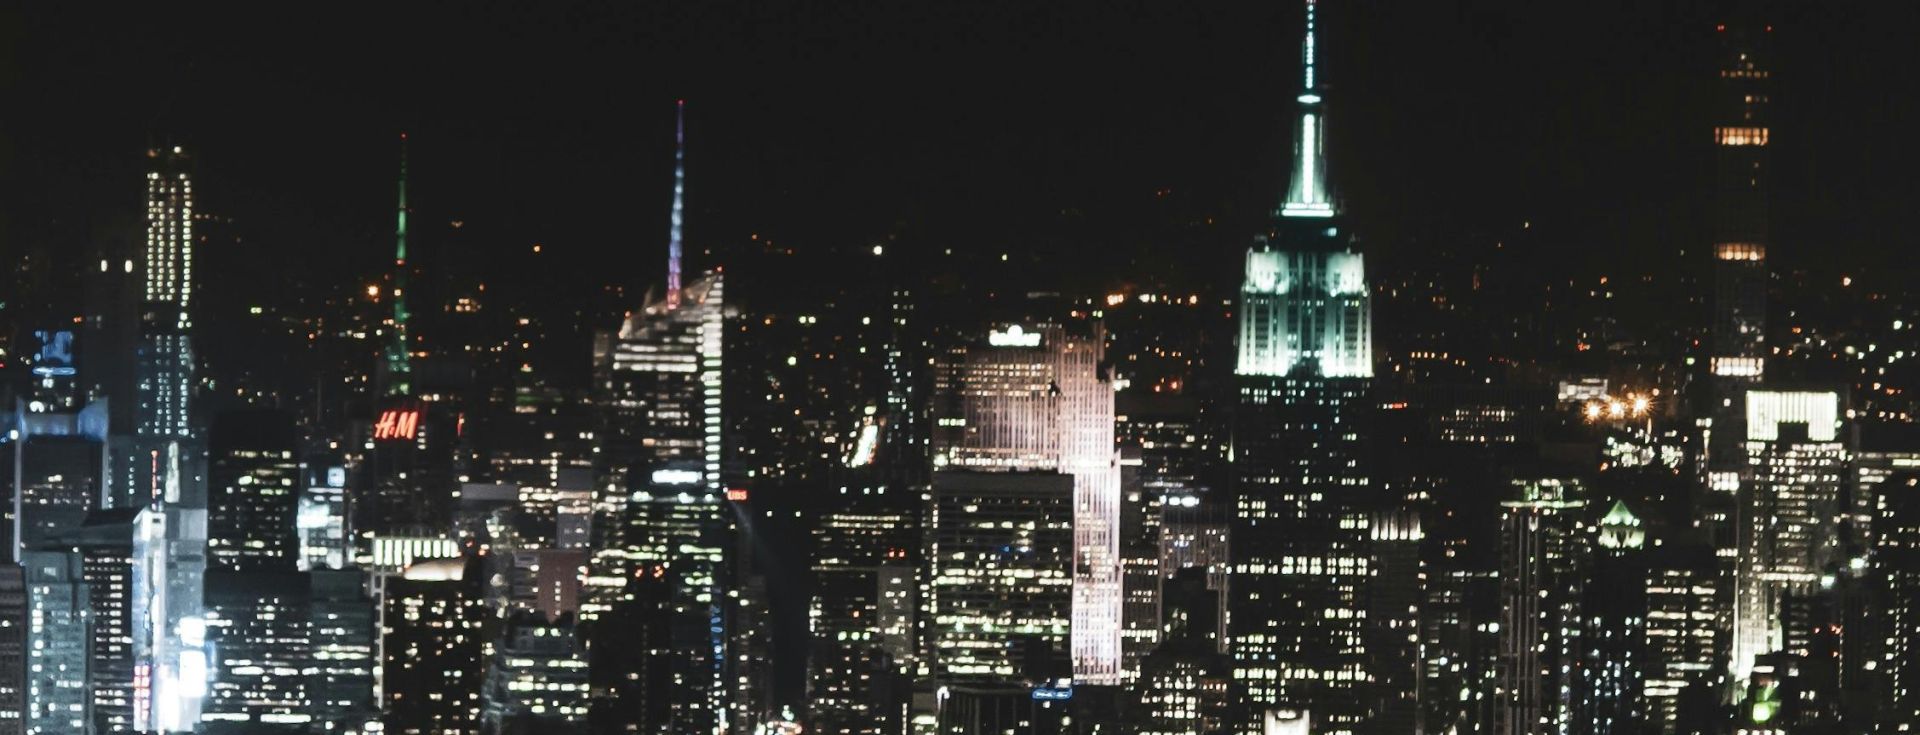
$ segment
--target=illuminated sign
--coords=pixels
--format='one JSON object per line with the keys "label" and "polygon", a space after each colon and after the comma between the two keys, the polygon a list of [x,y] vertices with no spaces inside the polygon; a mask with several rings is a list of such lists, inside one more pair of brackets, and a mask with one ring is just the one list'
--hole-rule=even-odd
{"label": "illuminated sign", "polygon": [[726,491],[726,499],[733,502],[744,502],[748,500],[749,495],[747,489],[737,488],[733,488]]}
{"label": "illuminated sign", "polygon": [[990,345],[998,347],[1035,347],[1039,345],[1042,336],[1037,332],[1027,332],[1019,325],[1011,325],[1005,331],[995,330],[990,332],[988,340]]}
{"label": "illuminated sign", "polygon": [[39,376],[73,376],[76,372],[73,363],[72,351],[73,333],[69,331],[47,331],[42,330],[34,332],[42,346],[33,361],[32,373]]}
{"label": "illuminated sign", "polygon": [[326,469],[325,478],[326,487],[339,488],[344,488],[346,485],[346,471],[344,467],[330,467]]}
{"label": "illuminated sign", "polygon": [[421,411],[417,409],[389,409],[382,412],[378,422],[374,425],[373,438],[377,440],[413,440],[417,434]]}
{"label": "illuminated sign", "polygon": [[1031,693],[1031,699],[1038,701],[1057,701],[1070,700],[1073,695],[1072,687],[1056,688],[1041,687],[1033,689]]}
{"label": "illuminated sign", "polygon": [[664,485],[684,485],[700,483],[702,477],[701,473],[693,470],[673,469],[662,469],[651,472],[651,480],[653,484]]}

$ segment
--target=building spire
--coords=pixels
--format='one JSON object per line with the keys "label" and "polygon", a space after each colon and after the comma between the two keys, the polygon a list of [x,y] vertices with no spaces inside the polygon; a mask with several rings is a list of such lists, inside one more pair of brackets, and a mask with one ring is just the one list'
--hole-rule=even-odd
{"label": "building spire", "polygon": [[393,336],[387,350],[387,394],[392,395],[404,395],[409,392],[410,360],[407,332],[408,312],[405,299],[406,290],[408,213],[407,194],[407,134],[401,133],[401,138],[397,212],[395,261],[392,282]]}
{"label": "building spire", "polygon": [[1285,217],[1331,217],[1335,213],[1327,190],[1322,143],[1324,132],[1323,116],[1320,108],[1322,100],[1317,90],[1316,0],[1305,0],[1305,30],[1303,48],[1303,88],[1297,99],[1300,106],[1300,119],[1294,169],[1288,195],[1279,213]]}
{"label": "building spire", "polygon": [[670,217],[669,255],[666,290],[666,303],[669,310],[677,308],[681,298],[681,272],[684,192],[684,115],[685,99],[677,101],[676,112],[676,134],[675,165],[672,207]]}

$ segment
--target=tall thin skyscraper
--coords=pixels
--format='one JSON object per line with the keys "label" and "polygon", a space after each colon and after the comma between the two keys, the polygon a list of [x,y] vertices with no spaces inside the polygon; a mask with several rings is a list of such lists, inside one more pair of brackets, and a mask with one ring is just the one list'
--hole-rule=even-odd
{"label": "tall thin skyscraper", "polygon": [[146,237],[137,378],[136,433],[145,438],[185,439],[191,435],[190,397],[194,380],[194,359],[191,345],[194,250],[194,196],[188,156],[177,145],[168,150],[148,150]]}
{"label": "tall thin skyscraper", "polygon": [[1295,166],[1288,196],[1248,253],[1239,314],[1237,397],[1231,449],[1233,466],[1232,589],[1229,630],[1243,729],[1258,728],[1270,711],[1308,712],[1319,733],[1352,733],[1368,716],[1364,593],[1371,571],[1363,432],[1357,420],[1372,377],[1371,305],[1363,258],[1328,193],[1322,147],[1324,123],[1316,66],[1315,1],[1308,0]]}
{"label": "tall thin skyscraper", "polygon": [[1711,372],[1725,384],[1756,381],[1764,375],[1768,227],[1767,206],[1768,200],[1771,74],[1767,45],[1772,27],[1748,23],[1718,26],[1722,46],[1713,109],[1713,133],[1716,150],[1716,186],[1712,213],[1714,274]]}
{"label": "tall thin skyscraper", "polygon": [[146,247],[141,261],[140,308],[135,348],[133,436],[114,442],[111,505],[149,509],[138,523],[134,604],[135,679],[134,727],[139,730],[174,731],[191,728],[199,720],[199,702],[205,691],[203,579],[205,568],[205,453],[194,424],[193,395],[195,363],[191,344],[195,264],[194,197],[189,155],[179,147],[149,150],[146,183]]}
{"label": "tall thin skyscraper", "polygon": [[1705,440],[1708,493],[1704,498],[1706,527],[1717,545],[1729,553],[1736,537],[1733,498],[1748,477],[1744,454],[1744,393],[1762,382],[1766,368],[1765,317],[1767,296],[1769,228],[1767,210],[1770,169],[1770,123],[1771,67],[1767,45],[1772,27],[1750,21],[1722,24],[1716,28],[1721,48],[1716,70],[1712,113],[1715,173],[1710,220],[1713,258],[1706,415],[1710,420]]}

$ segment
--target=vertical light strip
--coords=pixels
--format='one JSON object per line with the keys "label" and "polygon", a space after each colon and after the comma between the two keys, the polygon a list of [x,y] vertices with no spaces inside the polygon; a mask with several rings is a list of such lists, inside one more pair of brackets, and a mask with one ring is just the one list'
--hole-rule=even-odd
{"label": "vertical light strip", "polygon": [[673,197],[670,219],[669,258],[666,291],[666,301],[668,309],[676,309],[680,304],[684,189],[684,100],[679,100],[676,109],[676,137]]}

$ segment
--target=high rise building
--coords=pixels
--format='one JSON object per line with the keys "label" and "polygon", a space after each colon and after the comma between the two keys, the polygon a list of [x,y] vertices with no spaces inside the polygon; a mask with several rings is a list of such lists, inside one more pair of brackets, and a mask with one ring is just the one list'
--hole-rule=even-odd
{"label": "high rise building", "polygon": [[81,576],[87,589],[90,694],[93,731],[103,733],[132,732],[135,682],[135,666],[132,623],[133,588],[135,573],[133,550],[134,522],[138,512],[131,509],[111,509],[92,513],[80,527],[56,539],[57,547],[80,557]]}
{"label": "high rise building", "polygon": [[1220,601],[1213,608],[1218,615],[1212,637],[1222,652],[1228,651],[1227,601],[1230,588],[1231,555],[1228,523],[1221,508],[1195,494],[1176,493],[1162,496],[1160,506],[1160,559],[1157,566],[1164,582],[1187,568],[1205,569],[1207,587]]}
{"label": "high rise building", "polygon": [[[146,246],[142,265],[145,274],[141,302],[135,425],[136,435],[149,439],[186,439],[193,436],[191,402],[194,385],[194,359],[191,345],[195,266],[194,195],[189,156],[177,145],[167,150],[149,150],[146,195]],[[162,478],[161,486],[172,479],[170,475]]]}
{"label": "high rise building", "polygon": [[206,570],[207,516],[204,508],[162,502],[140,509],[134,525],[132,619],[134,659],[134,731],[191,732],[200,720],[202,701],[206,695],[209,670],[203,590]]}
{"label": "high rise building", "polygon": [[687,675],[674,655],[674,635],[678,591],[681,587],[672,570],[664,565],[647,565],[630,578],[592,631],[588,670],[591,693],[589,724],[593,732],[616,732],[626,729],[655,733],[672,731],[677,702],[684,700],[673,689]]}
{"label": "high rise building", "polygon": [[1072,504],[1075,482],[1073,476],[1048,472],[937,472],[934,476],[927,559],[931,579],[927,610],[931,672],[934,682],[1010,691],[1023,698],[1034,687],[1050,688],[1072,675],[1068,655],[1072,615],[1073,553]]}
{"label": "high rise building", "polygon": [[208,567],[232,571],[294,571],[302,559],[300,536],[295,523],[301,497],[302,469],[296,455],[299,439],[292,415],[279,410],[263,409],[222,413],[215,421],[209,444]]}
{"label": "high rise building", "polygon": [[79,410],[63,412],[34,412],[21,400],[12,412],[0,413],[5,420],[14,470],[6,479],[12,498],[3,511],[7,520],[0,533],[8,553],[16,558],[21,550],[41,547],[47,540],[80,525],[90,511],[100,505],[105,487],[108,433],[108,412],[105,402],[95,402]]}
{"label": "high rise building", "polygon": [[27,732],[29,645],[28,623],[30,602],[23,567],[15,560],[0,564],[0,624],[0,655],[0,735],[23,735]]}
{"label": "high rise building", "polygon": [[386,733],[421,734],[478,731],[481,715],[481,685],[485,671],[483,630],[487,615],[481,589],[479,564],[469,559],[416,560],[399,578],[387,581],[383,602],[382,720]]}
{"label": "high rise building", "polygon": [[1745,680],[1757,656],[1786,649],[1788,641],[1782,623],[1788,597],[1814,592],[1837,549],[1843,487],[1848,479],[1848,451],[1842,428],[1844,412],[1839,393],[1828,391],[1752,390],[1745,392],[1745,476],[1739,492],[1738,563],[1736,574],[1731,664],[1736,680]]}
{"label": "high rise building", "polygon": [[[667,692],[673,732],[690,734],[724,728],[728,717],[726,579],[734,513],[722,478],[723,430],[724,327],[727,314],[723,275],[715,270],[684,285],[680,283],[683,186],[677,185],[670,238],[667,293],[630,313],[618,331],[597,334],[594,345],[594,399],[599,411],[592,554],[580,612],[590,636],[621,635],[615,628],[630,624],[602,617],[617,609],[642,610],[646,607],[630,605],[637,570],[664,568],[674,581],[670,648],[664,651],[675,686]],[[596,708],[625,712],[633,705],[597,702]],[[635,672],[658,663],[628,660]],[[676,165],[676,183],[684,179],[684,165]]]}
{"label": "high rise building", "polygon": [[1359,417],[1372,375],[1371,308],[1363,256],[1328,192],[1323,154],[1324,108],[1318,79],[1314,0],[1308,0],[1295,163],[1288,195],[1248,253],[1238,315],[1237,395],[1230,452],[1233,463],[1232,578],[1230,646],[1235,662],[1243,730],[1258,727],[1274,709],[1308,710],[1321,733],[1352,733],[1368,716],[1364,593],[1370,574],[1366,496],[1370,489]]}
{"label": "high rise building", "polygon": [[1121,678],[1121,635],[1123,603],[1120,562],[1120,467],[1114,441],[1114,392],[1103,366],[1105,331],[1098,323],[1083,331],[1054,323],[1033,327],[1014,324],[990,331],[985,342],[956,348],[941,365],[936,380],[936,422],[933,465],[937,471],[986,473],[1053,472],[1072,477],[1075,489],[1066,523],[1073,533],[1071,657],[1074,681],[1087,684],[1116,684]]}
{"label": "high rise building", "polygon": [[273,726],[302,726],[313,721],[307,675],[311,641],[311,579],[297,570],[300,554],[296,517],[302,472],[296,457],[298,438],[292,416],[276,409],[225,412],[216,418],[209,442],[209,493],[207,515],[206,635],[213,653],[209,694],[201,716],[209,729],[247,732]]}
{"label": "high rise building", "polygon": [[133,639],[135,660],[134,730],[169,732],[192,729],[198,721],[207,672],[204,647],[203,586],[206,534],[204,444],[200,441],[194,399],[197,383],[192,343],[197,243],[194,190],[190,156],[178,146],[147,151],[145,248],[139,260],[137,325],[134,329],[132,435],[115,437],[111,446],[109,507],[150,508],[136,523]]}
{"label": "high rise building", "polygon": [[1920,727],[1920,475],[1910,470],[1891,476],[1876,488],[1874,530],[1875,542],[1872,558],[1873,576],[1880,589],[1882,618],[1878,627],[1880,659],[1875,664],[1883,680],[1883,701],[1873,723],[1875,732],[1908,732]]}
{"label": "high rise building", "polygon": [[377,627],[374,602],[366,593],[367,577],[359,569],[320,569],[305,573],[311,582],[308,600],[307,647],[303,672],[307,673],[306,692],[314,732],[364,732],[368,723],[378,721],[378,706],[374,690],[375,671],[380,665],[376,655]]}
{"label": "high rise building", "polygon": [[304,477],[297,505],[295,522],[299,546],[298,568],[304,571],[324,569],[338,570],[347,567],[352,558],[348,519],[347,495],[348,473],[344,463],[332,461],[309,462],[303,473]]}
{"label": "high rise building", "polygon": [[[1711,200],[1712,267],[1711,320],[1709,325],[1704,448],[1707,491],[1701,496],[1701,517],[1713,543],[1731,560],[1744,552],[1737,547],[1742,533],[1738,495],[1752,478],[1743,445],[1747,437],[1745,392],[1761,384],[1767,367],[1766,318],[1768,279],[1767,256],[1771,238],[1767,211],[1771,174],[1770,141],[1772,77],[1771,26],[1748,17],[1719,25],[1715,31],[1720,43],[1713,94],[1714,191]],[[1744,675],[1747,660],[1760,651],[1740,643],[1744,636],[1735,634],[1735,671]],[[1741,574],[1730,567],[1729,576]]]}
{"label": "high rise building", "polygon": [[1591,564],[1581,620],[1579,664],[1575,673],[1576,732],[1609,735],[1640,732],[1647,719],[1644,681],[1648,673],[1650,629],[1647,534],[1643,524],[1624,501],[1616,501],[1599,521],[1590,554]]}
{"label": "high rise building", "polygon": [[583,642],[577,638],[572,616],[552,620],[536,612],[518,612],[508,617],[488,663],[484,686],[482,730],[495,733],[529,733],[578,731],[587,721],[589,694],[587,653]]}
{"label": "high rise building", "polygon": [[314,721],[308,689],[313,681],[308,672],[311,653],[311,593],[309,576],[293,570],[289,559],[285,570],[236,571],[228,568],[211,568],[206,575],[206,635],[212,665],[206,682],[208,693],[201,713],[202,731],[214,733],[248,733],[305,727]]}
{"label": "high rise building", "polygon": [[1129,719],[1142,735],[1168,735],[1228,732],[1230,721],[1232,661],[1224,652],[1218,625],[1222,600],[1211,584],[1205,567],[1189,567],[1175,572],[1167,581],[1163,598],[1162,642],[1142,660],[1139,678],[1133,685],[1132,708]]}
{"label": "high rise building", "polygon": [[1421,732],[1418,679],[1421,649],[1421,609],[1426,593],[1426,572],[1420,556],[1425,537],[1418,512],[1403,510],[1376,514],[1369,520],[1374,578],[1366,597],[1366,644],[1369,669],[1374,677],[1371,688],[1374,731],[1382,733]]}
{"label": "high rise building", "polygon": [[25,569],[28,599],[27,704],[25,719],[27,734],[85,732],[91,720],[89,597],[80,554],[62,550],[32,550],[24,552],[21,562]]}
{"label": "high rise building", "polygon": [[1500,678],[1496,695],[1502,700],[1496,732],[1505,735],[1569,735],[1576,719],[1575,672],[1580,665],[1583,605],[1594,534],[1585,513],[1588,504],[1581,483],[1570,479],[1543,478],[1515,481],[1516,499],[1503,503],[1500,541],[1501,565]]}
{"label": "high rise building", "polygon": [[915,624],[916,566],[920,553],[919,513],[906,489],[871,483],[847,490],[813,528],[815,592],[809,608],[809,627],[813,642],[809,657],[808,698],[812,730],[878,735],[901,722],[916,658]]}
{"label": "high rise building", "polygon": [[1679,731],[1684,700],[1689,697],[1714,699],[1726,673],[1720,663],[1727,652],[1727,632],[1722,628],[1720,611],[1729,597],[1720,561],[1711,547],[1671,545],[1650,551],[1646,569],[1645,661],[1640,665],[1647,731],[1669,735]]}
{"label": "high rise building", "polygon": [[[1714,257],[1710,371],[1722,386],[1737,386],[1758,381],[1765,373],[1766,252],[1770,239],[1767,208],[1771,162],[1769,152],[1771,94],[1773,89],[1770,43],[1771,27],[1754,21],[1721,24],[1717,31],[1721,44],[1714,96],[1713,141],[1716,147],[1716,182],[1712,212]],[[1728,406],[1737,422],[1739,406]],[[1725,393],[1723,399],[1737,399],[1737,395]]]}

